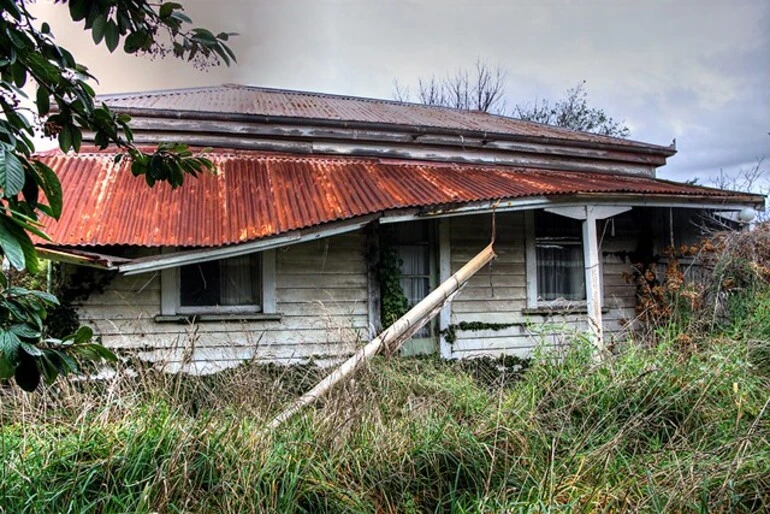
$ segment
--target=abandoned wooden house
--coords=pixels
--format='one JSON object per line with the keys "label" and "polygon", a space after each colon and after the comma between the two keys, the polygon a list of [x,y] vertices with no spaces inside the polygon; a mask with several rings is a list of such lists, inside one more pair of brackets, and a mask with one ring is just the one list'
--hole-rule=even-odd
{"label": "abandoned wooden house", "polygon": [[61,178],[66,205],[60,221],[46,223],[52,241],[38,246],[50,258],[63,262],[71,288],[83,288],[93,267],[106,279],[76,299],[81,320],[94,327],[105,345],[167,362],[168,368],[208,373],[252,359],[280,362],[329,361],[348,355],[383,327],[383,317],[422,298],[494,238],[498,259],[471,279],[459,296],[403,347],[403,353],[437,353],[446,358],[527,354],[538,344],[558,344],[564,327],[592,331],[599,341],[622,337],[625,322],[634,318],[635,286],[623,278],[635,262],[655,262],[668,244],[687,242],[698,235],[697,218],[705,212],[742,212],[763,206],[763,197],[658,180],[655,173],[675,152],[674,148],[567,130],[484,113],[381,100],[233,85],[105,96],[98,98],[114,110],[132,115],[136,142],[148,145],[176,141],[207,149],[218,171],[189,179],[176,191],[162,183],[151,188],[130,173],[126,161],[115,164],[112,153],[85,147],[78,155],[50,152],[42,156]]}

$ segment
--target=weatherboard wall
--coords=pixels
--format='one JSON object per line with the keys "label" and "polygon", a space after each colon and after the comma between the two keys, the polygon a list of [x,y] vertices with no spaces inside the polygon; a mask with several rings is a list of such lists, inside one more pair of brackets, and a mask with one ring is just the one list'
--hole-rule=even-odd
{"label": "weatherboard wall", "polygon": [[357,345],[365,342],[368,334],[367,273],[364,256],[364,234],[360,232],[300,244],[276,250],[276,302],[279,319],[250,321],[210,321],[194,323],[159,322],[154,319],[160,314],[161,298],[161,273],[151,273],[132,276],[116,276],[101,294],[93,294],[79,309],[82,321],[93,326],[105,345],[115,349],[132,351],[149,360],[167,361],[171,370],[181,367],[196,372],[210,372],[251,359],[284,363],[301,362],[313,359],[321,362],[351,353]]}
{"label": "weatherboard wall", "polygon": [[[276,307],[280,316],[276,319],[245,321],[157,322],[161,304],[161,273],[151,273],[133,276],[116,276],[100,294],[92,294],[79,309],[82,321],[93,326],[105,345],[115,349],[132,351],[147,359],[168,362],[170,369],[184,368],[196,372],[215,371],[250,359],[286,363],[314,360],[328,362],[349,354],[368,339],[371,316],[366,259],[367,244],[364,231],[351,233],[287,247],[276,251]],[[449,323],[457,337],[449,346],[449,358],[462,358],[506,354],[526,356],[540,343],[555,344],[563,342],[570,333],[586,329],[584,314],[533,313],[527,310],[524,214],[520,213],[497,214],[496,250],[499,258],[475,276],[450,307]],[[631,269],[627,255],[636,245],[632,219],[621,216],[616,220],[613,235],[608,235],[611,227],[604,231],[603,252],[605,327],[608,339],[620,336],[623,320],[633,318],[634,288],[623,279],[623,272]],[[456,271],[489,243],[492,229],[492,215],[448,218],[450,249],[449,256],[451,273]],[[487,324],[487,328],[466,331],[459,327],[462,322]]]}
{"label": "weatherboard wall", "polygon": [[[526,235],[524,213],[502,213],[497,215],[495,245],[498,258],[472,278],[453,304],[449,323],[455,337],[449,346],[451,358],[509,355],[526,357],[539,345],[553,346],[567,342],[577,334],[587,331],[586,313],[569,313],[556,309],[545,312],[527,307]],[[601,239],[605,338],[608,343],[623,337],[625,324],[634,317],[635,287],[626,281],[623,274],[632,270],[628,254],[637,248],[637,233],[631,216],[621,215],[613,222],[599,224]],[[492,215],[452,218],[450,223],[451,271],[456,271],[491,240]]]}

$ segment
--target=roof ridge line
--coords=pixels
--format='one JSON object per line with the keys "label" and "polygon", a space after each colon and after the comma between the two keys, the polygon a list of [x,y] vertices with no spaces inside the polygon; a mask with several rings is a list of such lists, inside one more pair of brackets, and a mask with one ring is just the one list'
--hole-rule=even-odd
{"label": "roof ridge line", "polygon": [[185,95],[208,91],[213,91],[230,89],[235,90],[256,91],[277,94],[285,94],[318,98],[365,102],[384,105],[424,109],[428,111],[440,111],[452,113],[466,113],[486,116],[515,123],[524,126],[545,128],[563,135],[568,139],[569,134],[581,134],[603,138],[610,145],[613,139],[626,146],[643,146],[664,149],[671,148],[660,144],[655,144],[628,138],[623,138],[581,130],[576,130],[540,122],[525,120],[508,115],[492,113],[475,109],[463,109],[438,105],[431,105],[415,102],[391,99],[314,91],[272,87],[227,82],[217,85],[213,85],[131,92],[97,95],[98,100],[114,100],[147,98]]}

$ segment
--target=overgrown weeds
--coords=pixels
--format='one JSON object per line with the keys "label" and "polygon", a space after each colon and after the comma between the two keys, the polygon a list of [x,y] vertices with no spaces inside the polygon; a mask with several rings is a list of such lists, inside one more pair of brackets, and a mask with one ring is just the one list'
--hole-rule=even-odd
{"label": "overgrown weeds", "polygon": [[[434,359],[376,359],[355,378],[274,433],[263,430],[273,415],[325,373],[315,367],[272,367],[249,365],[210,376],[171,375],[134,365],[101,382],[60,382],[36,395],[21,394],[10,388],[0,388],[0,512],[441,512],[458,513],[481,512],[764,512],[770,508],[770,289],[758,268],[749,264],[749,274],[714,273],[721,282],[732,276],[733,286],[708,293],[720,303],[717,317],[706,308],[688,312],[686,324],[677,311],[656,329],[654,341],[630,341],[602,360],[581,336],[560,352],[538,352],[529,363],[508,361],[444,362]],[[697,342],[684,347],[682,334]]]}
{"label": "overgrown weeds", "polygon": [[11,389],[2,392],[2,476],[0,482],[3,512],[545,512],[630,511],[757,512],[770,506],[770,414],[767,403],[770,378],[768,341],[740,342],[720,338],[685,357],[672,341],[650,349],[630,344],[622,353],[601,362],[594,360],[591,348],[578,343],[562,355],[539,354],[516,385],[493,388],[456,364],[427,359],[377,360],[351,383],[274,434],[264,433],[263,426],[282,404],[294,397],[293,386],[318,370],[250,367],[211,377],[171,376],[144,371],[135,377],[120,375],[106,383],[61,383],[40,395],[20,395]]}

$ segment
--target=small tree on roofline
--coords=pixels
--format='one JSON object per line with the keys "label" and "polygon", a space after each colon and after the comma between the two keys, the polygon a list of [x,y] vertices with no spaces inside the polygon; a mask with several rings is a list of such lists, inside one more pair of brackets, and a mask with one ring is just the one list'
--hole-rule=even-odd
{"label": "small tree on roofline", "polygon": [[[506,73],[499,65],[493,66],[478,58],[471,70],[459,68],[454,74],[447,74],[444,78],[439,78],[434,75],[430,79],[418,78],[417,91],[417,102],[427,105],[440,106],[468,110],[475,110],[501,114],[505,111],[504,90]],[[394,97],[401,101],[410,101],[410,92],[408,87],[401,85],[398,81],[394,81]]]}
{"label": "small tree on roofline", "polygon": [[[423,104],[469,110],[478,110],[500,115],[508,115],[519,119],[615,137],[626,138],[630,136],[630,130],[623,121],[618,121],[611,117],[602,109],[590,106],[584,80],[566,91],[564,99],[553,102],[546,100],[536,100],[530,103],[516,104],[511,112],[507,111],[505,105],[505,81],[507,73],[500,65],[493,66],[478,58],[471,70],[459,68],[454,74],[448,74],[442,78],[434,76],[428,79],[420,77],[417,82],[417,102]],[[393,96],[398,101],[412,101],[410,88],[395,80]]]}
{"label": "small tree on roofline", "polygon": [[[159,181],[169,183],[173,189],[183,184],[184,177],[214,167],[211,161],[192,152],[183,144],[162,144],[152,153],[143,152],[134,145],[129,116],[111,111],[106,105],[96,105],[94,91],[88,83],[93,77],[65,48],[58,46],[48,24],[38,23],[28,10],[26,0],[0,0],[0,107],[3,115],[0,119],[0,252],[9,265],[18,270],[38,271],[40,265],[29,233],[48,240],[38,219],[42,213],[57,220],[61,214],[63,202],[61,186],[54,171],[34,157],[33,136],[43,134],[56,139],[62,152],[79,151],[84,130],[93,133],[95,145],[101,149],[113,145],[122,150],[114,159],[131,158],[131,173],[144,176],[149,187]],[[131,54],[173,55],[199,66],[230,64],[236,58],[226,43],[233,33],[215,34],[204,28],[190,28],[191,21],[179,3],[142,0],[54,0],[58,4],[65,4],[73,21],[82,23],[97,45],[103,44],[113,53],[122,43],[122,51]],[[93,332],[89,327],[81,327],[72,335],[59,339],[48,337],[45,322],[47,309],[58,304],[56,296],[44,292],[9,286],[7,277],[0,271],[0,379],[14,378],[22,389],[33,392],[43,378],[49,384],[59,375],[77,371],[79,360],[115,359],[114,354],[92,340]],[[23,87],[34,85],[33,110],[24,106],[28,98]]]}
{"label": "small tree on roofline", "polygon": [[574,87],[567,90],[564,99],[552,103],[547,100],[536,100],[532,103],[522,104],[517,104],[514,108],[512,116],[524,120],[553,125],[570,129],[594,133],[613,137],[626,138],[630,136],[630,130],[623,121],[618,121],[611,117],[602,109],[590,106],[588,100],[588,94],[585,88],[586,81],[582,81]]}

